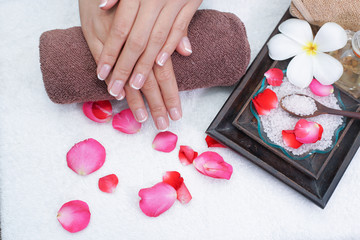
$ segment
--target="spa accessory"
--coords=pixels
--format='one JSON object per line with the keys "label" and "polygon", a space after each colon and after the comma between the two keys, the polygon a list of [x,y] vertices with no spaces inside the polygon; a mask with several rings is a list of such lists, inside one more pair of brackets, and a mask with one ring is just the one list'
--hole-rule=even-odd
{"label": "spa accessory", "polygon": [[[323,114],[330,114],[343,116],[347,117],[360,119],[360,113],[358,112],[353,112],[329,108],[320,103],[311,97],[303,94],[290,94],[292,95],[287,95],[281,98],[280,103],[281,108],[283,109],[290,114],[297,117],[302,118],[308,118],[317,116]],[[290,97],[294,97],[292,96],[301,96],[309,99],[315,103],[315,108],[313,112],[313,113],[306,114],[308,113],[300,114],[293,111],[295,110],[288,109],[291,107],[286,107],[283,101]],[[314,107],[310,106],[308,110],[313,110],[312,108]]]}
{"label": "spa accessory", "polygon": [[[250,59],[250,49],[244,25],[238,17],[231,13],[225,13],[213,10],[198,10],[194,16],[189,26],[188,35],[192,45],[193,52],[191,56],[184,57],[175,52],[172,56],[173,65],[178,84],[179,90],[186,90],[216,86],[229,86],[235,84],[244,75]],[[115,99],[107,91],[105,83],[97,79],[96,72],[96,65],[79,26],[64,30],[54,30],[43,33],[40,39],[40,60],[45,88],[50,99],[57,104]]]}

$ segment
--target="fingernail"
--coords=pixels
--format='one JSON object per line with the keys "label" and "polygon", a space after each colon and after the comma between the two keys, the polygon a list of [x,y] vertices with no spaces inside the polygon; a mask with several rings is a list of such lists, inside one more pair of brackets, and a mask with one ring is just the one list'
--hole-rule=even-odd
{"label": "fingernail", "polygon": [[108,76],[110,72],[111,68],[111,66],[107,64],[104,64],[100,69],[100,70],[97,76],[99,80],[105,80]]}
{"label": "fingernail", "polygon": [[101,8],[106,6],[107,2],[107,0],[101,0],[100,3],[99,7]]}
{"label": "fingernail", "polygon": [[163,52],[160,56],[157,61],[157,63],[159,66],[163,66],[169,57],[169,54],[165,52]]}
{"label": "fingernail", "polygon": [[135,111],[135,118],[136,118],[138,122],[143,122],[147,120],[147,115],[145,110],[141,108],[140,108],[136,110]]}
{"label": "fingernail", "polygon": [[115,80],[112,85],[110,89],[109,88],[109,92],[112,96],[117,97],[122,91],[124,84],[124,82],[120,80]]}
{"label": "fingernail", "polygon": [[120,94],[116,97],[115,98],[120,101],[121,99],[122,101],[125,97],[125,91],[123,90],[121,90]]}
{"label": "fingernail", "polygon": [[182,42],[184,46],[184,48],[187,52],[192,53],[191,42],[190,44],[189,38],[185,36],[185,37],[182,38]]}
{"label": "fingernail", "polygon": [[171,108],[169,112],[170,112],[170,117],[171,115],[172,120],[176,121],[180,119],[181,119],[181,115],[179,110],[177,109],[179,108]]}
{"label": "fingernail", "polygon": [[131,85],[132,87],[133,88],[138,90],[139,89],[143,86],[145,79],[144,75],[139,73],[139,74],[136,75],[132,81]]}
{"label": "fingernail", "polygon": [[168,126],[164,117],[158,117],[156,122],[157,124],[157,126],[158,130],[162,131],[166,131],[168,128]]}

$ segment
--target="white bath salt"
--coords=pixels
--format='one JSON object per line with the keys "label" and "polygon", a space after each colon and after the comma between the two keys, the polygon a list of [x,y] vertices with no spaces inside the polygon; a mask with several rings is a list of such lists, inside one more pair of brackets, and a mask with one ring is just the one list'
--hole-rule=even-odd
{"label": "white bath salt", "polygon": [[283,107],[284,107],[289,111],[297,115],[304,116],[313,114],[317,109],[315,102],[312,98],[305,96],[293,94],[285,97],[281,100]]}
{"label": "white bath salt", "polygon": [[[297,149],[292,148],[285,146],[282,137],[282,130],[293,130],[297,122],[300,118],[292,116],[279,106],[275,109],[271,110],[268,115],[260,115],[260,118],[263,129],[269,140],[273,143],[284,148],[295,156],[302,156],[314,150],[326,150],[334,144],[335,132],[343,123],[343,117],[334,115],[325,114],[310,118],[305,119],[317,123],[323,126],[323,132],[321,140],[311,144],[304,144]],[[301,89],[291,84],[285,77],[281,86],[269,86],[267,87],[275,92],[279,100],[286,95],[295,94],[303,94],[313,98],[325,106],[336,109],[340,109],[337,99],[334,94],[324,97],[314,95],[309,88]]]}

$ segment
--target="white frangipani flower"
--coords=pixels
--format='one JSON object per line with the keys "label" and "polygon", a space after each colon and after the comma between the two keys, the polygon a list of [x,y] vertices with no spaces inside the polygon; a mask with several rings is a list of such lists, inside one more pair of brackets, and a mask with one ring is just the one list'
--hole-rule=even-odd
{"label": "white frangipani flower", "polygon": [[337,24],[332,22],[327,23],[322,26],[314,38],[309,23],[303,20],[295,19],[290,19],[280,24],[279,29],[280,33],[271,38],[268,43],[269,55],[273,60],[284,60],[295,56],[290,62],[287,69],[287,76],[290,82],[299,87],[303,88],[308,87],[314,76],[322,85],[328,85],[332,84],[342,76],[343,72],[343,67],[341,63],[330,55],[323,53],[336,50],[344,47],[347,42],[347,35],[343,28]]}

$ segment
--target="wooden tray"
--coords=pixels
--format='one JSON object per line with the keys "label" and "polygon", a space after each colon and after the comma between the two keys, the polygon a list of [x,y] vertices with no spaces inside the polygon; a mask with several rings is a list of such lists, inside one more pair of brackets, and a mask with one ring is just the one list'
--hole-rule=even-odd
{"label": "wooden tray", "polygon": [[[360,145],[360,125],[358,120],[347,119],[345,128],[340,132],[338,142],[334,148],[329,152],[325,154],[314,154],[309,158],[302,160],[294,160],[289,158],[279,150],[271,147],[261,140],[258,134],[256,120],[251,113],[249,109],[249,103],[253,95],[259,88],[264,74],[269,68],[276,67],[281,69],[285,69],[288,63],[287,61],[278,62],[270,59],[268,55],[268,51],[266,43],[245,75],[234,90],[207,130],[206,133],[247,158],[308,198],[319,206],[324,208],[354,155]],[[358,101],[345,93],[340,91],[341,98],[348,109],[353,111],[360,110]],[[291,17],[288,11],[278,24]],[[277,26],[269,39],[278,32]]]}

